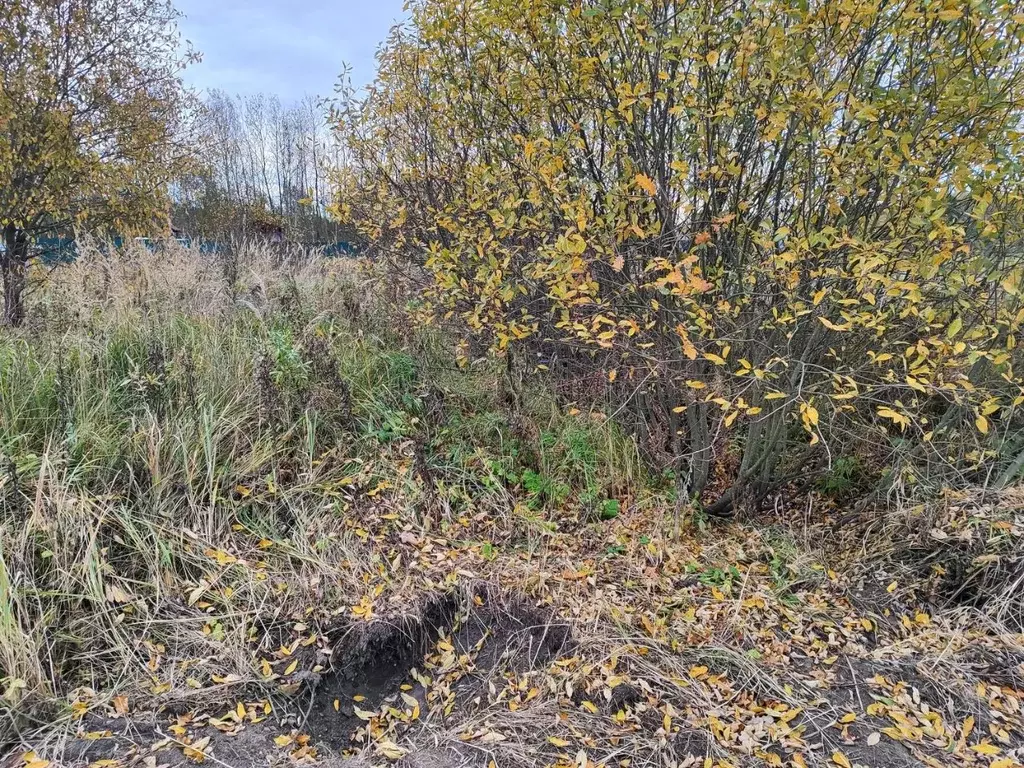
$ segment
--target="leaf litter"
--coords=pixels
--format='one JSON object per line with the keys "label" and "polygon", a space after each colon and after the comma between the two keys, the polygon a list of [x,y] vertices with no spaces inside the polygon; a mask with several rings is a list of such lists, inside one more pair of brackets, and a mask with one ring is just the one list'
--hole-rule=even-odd
{"label": "leaf litter", "polygon": [[[290,585],[247,634],[242,664],[225,664],[229,641],[208,620],[201,631],[221,654],[185,659],[153,637],[140,644],[140,660],[150,671],[149,687],[110,694],[83,688],[72,691],[68,715],[24,740],[9,753],[8,764],[22,768],[211,765],[526,765],[586,768],[648,766],[719,768],[746,766],[971,766],[1011,768],[1024,760],[1022,638],[979,608],[937,601],[932,576],[909,573],[892,557],[854,568],[856,532],[823,548],[791,547],[784,561],[763,524],[688,525],[677,537],[673,520],[634,504],[610,521],[548,529],[532,543],[490,516],[465,517],[434,528],[417,523],[401,511],[402,497],[384,492],[365,499],[339,520],[363,559],[345,583],[350,596],[341,606],[306,598],[289,614]],[[179,596],[184,610],[200,610],[255,572],[272,579],[272,546],[239,527],[228,549],[209,549],[210,572]],[[1020,537],[1019,516],[1009,531]]]}

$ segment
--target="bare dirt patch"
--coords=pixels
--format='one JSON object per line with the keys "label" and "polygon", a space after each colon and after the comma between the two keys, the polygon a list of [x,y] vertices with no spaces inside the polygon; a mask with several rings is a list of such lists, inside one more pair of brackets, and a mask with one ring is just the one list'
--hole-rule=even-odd
{"label": "bare dirt patch", "polygon": [[[163,710],[111,717],[91,712],[51,741],[46,753],[55,764],[75,768],[90,766],[181,766],[202,762],[234,768],[319,761],[334,764],[374,741],[382,724],[396,725],[410,738],[425,728],[419,719],[449,695],[449,716],[457,703],[460,719],[465,720],[485,697],[491,677],[507,671],[523,672],[544,666],[573,643],[567,624],[553,622],[520,598],[508,599],[484,586],[464,596],[452,593],[427,597],[416,614],[337,627],[324,631],[325,641],[299,655],[299,667],[272,689],[249,686],[226,716],[227,702],[210,702],[207,706],[180,713]],[[458,659],[460,673],[439,691],[423,671],[432,659]],[[441,761],[440,752],[418,754],[415,765]],[[452,753],[466,757],[471,748]]]}

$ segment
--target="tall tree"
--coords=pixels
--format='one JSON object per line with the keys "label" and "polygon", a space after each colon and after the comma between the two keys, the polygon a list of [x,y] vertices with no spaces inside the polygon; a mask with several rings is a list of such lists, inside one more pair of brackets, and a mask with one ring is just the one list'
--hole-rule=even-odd
{"label": "tall tree", "polygon": [[24,319],[24,299],[31,240],[46,233],[88,228],[125,233],[167,228],[167,183],[181,175],[191,156],[185,129],[193,98],[180,79],[181,70],[195,57],[189,50],[183,53],[176,23],[179,15],[167,0],[6,0],[0,20],[0,230],[4,239],[0,265],[4,292],[3,322],[15,326]]}
{"label": "tall tree", "polygon": [[181,182],[176,189],[175,219],[193,235],[215,239],[244,238],[252,234],[250,225],[258,225],[268,213],[286,229],[288,239],[310,245],[352,239],[353,231],[340,227],[327,212],[334,196],[327,175],[330,148],[339,146],[328,122],[326,108],[320,99],[310,95],[295,103],[282,103],[277,96],[258,93],[232,97],[221,91],[212,91],[204,105],[201,131],[204,163],[201,177]]}

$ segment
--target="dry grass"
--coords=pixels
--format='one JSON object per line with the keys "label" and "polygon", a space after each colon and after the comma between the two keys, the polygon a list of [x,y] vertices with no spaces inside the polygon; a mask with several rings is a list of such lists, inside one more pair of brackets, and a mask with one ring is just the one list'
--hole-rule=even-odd
{"label": "dry grass", "polygon": [[[3,457],[0,583],[6,596],[0,621],[0,653],[9,711],[53,717],[52,705],[67,694],[66,663],[102,670],[117,682],[149,675],[144,637],[160,637],[179,654],[202,656],[209,641],[202,628],[219,625],[243,641],[246,630],[279,604],[287,584],[302,583],[297,599],[316,600],[307,586],[319,578],[342,590],[339,573],[357,584],[358,570],[338,566],[353,559],[349,546],[321,523],[322,488],[342,471],[320,466],[318,426],[311,418],[292,426],[281,423],[286,414],[272,412],[257,377],[261,355],[295,353],[300,343],[274,337],[274,314],[294,313],[297,326],[312,335],[322,313],[358,284],[354,264],[285,260],[251,247],[238,256],[238,279],[229,285],[216,257],[173,246],[157,255],[143,248],[107,253],[89,247],[80,261],[54,272],[35,296],[34,318],[45,318],[47,328],[5,337],[0,348],[0,453]],[[281,472],[285,463],[291,479],[269,507],[240,524],[232,497],[242,484]],[[229,551],[239,560],[260,561],[260,569],[234,568],[209,585],[210,598],[231,586],[231,604],[197,607],[212,551]],[[318,537],[276,541],[272,552],[253,546],[267,536],[274,540],[281,516]],[[248,674],[248,660],[237,657],[220,659],[225,674]],[[284,359],[278,367],[303,371],[304,361]],[[197,597],[181,604],[182,593]]]}

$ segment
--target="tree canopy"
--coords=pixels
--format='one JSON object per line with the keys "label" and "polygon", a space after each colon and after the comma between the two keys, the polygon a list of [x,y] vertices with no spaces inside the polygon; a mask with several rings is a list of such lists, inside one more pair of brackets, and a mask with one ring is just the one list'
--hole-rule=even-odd
{"label": "tree canopy", "polygon": [[6,3],[0,23],[0,228],[4,235],[4,251],[1,261],[5,294],[5,322],[20,323],[30,239],[45,232],[92,228],[125,233],[166,229],[168,184],[181,174],[192,154],[186,132],[192,96],[182,83],[179,73],[193,56],[183,49],[176,26],[177,13],[166,0],[14,0]]}

